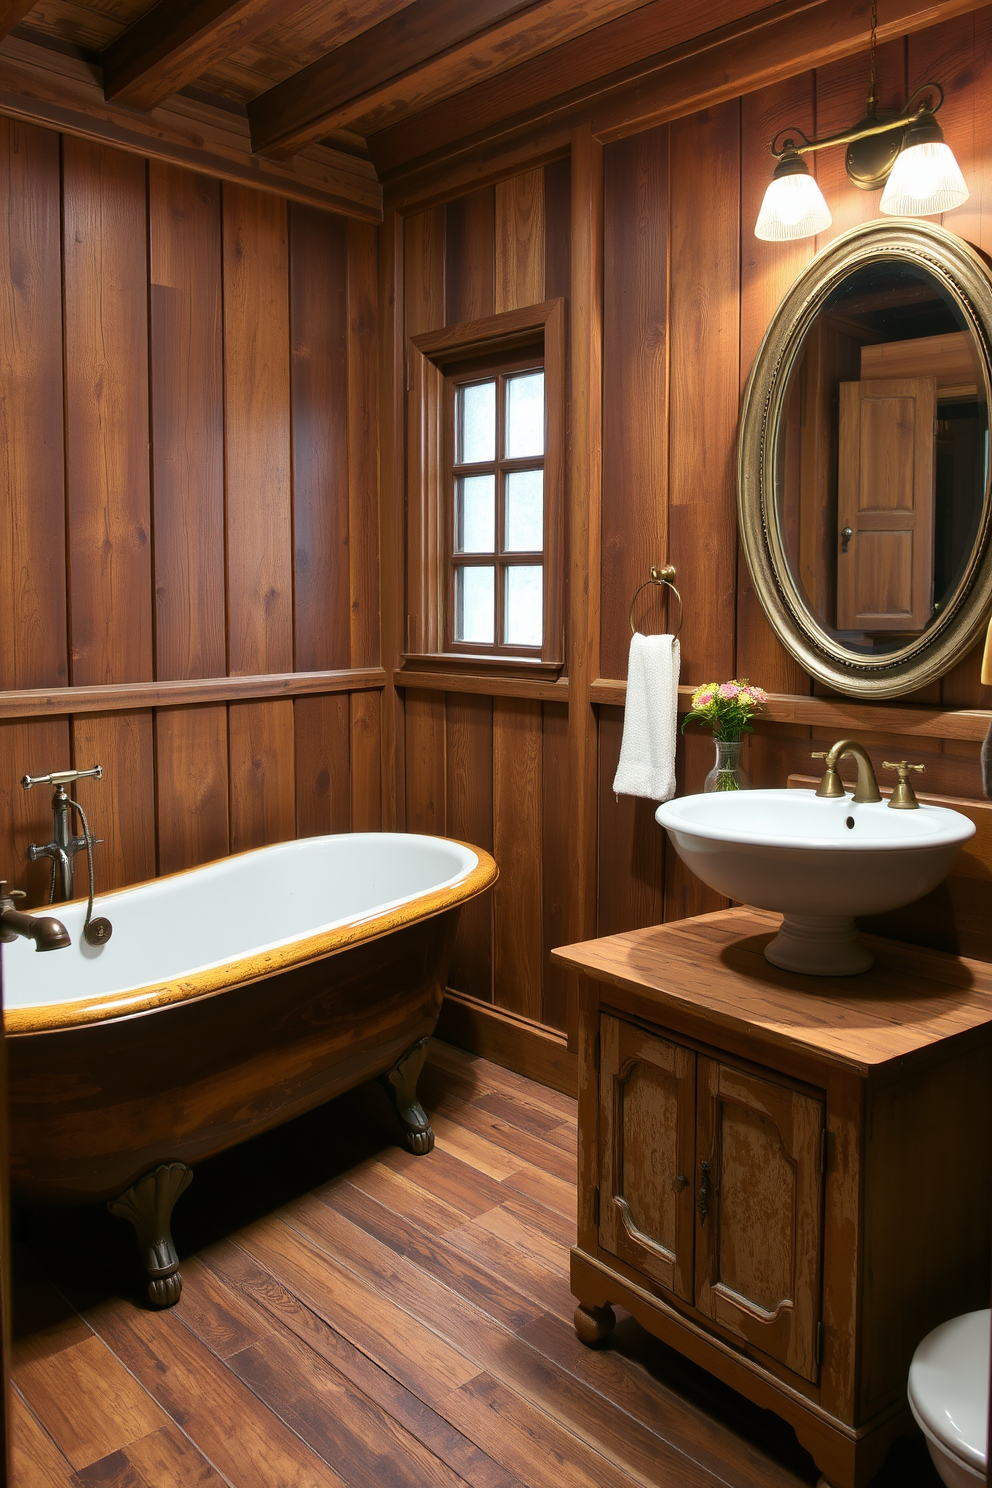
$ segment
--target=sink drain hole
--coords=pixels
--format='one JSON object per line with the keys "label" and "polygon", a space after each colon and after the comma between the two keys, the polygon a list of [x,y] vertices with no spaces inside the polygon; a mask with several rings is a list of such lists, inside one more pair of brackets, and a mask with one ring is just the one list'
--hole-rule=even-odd
{"label": "sink drain hole", "polygon": [[855,826],[855,820],[852,816],[846,817],[846,825],[848,829],[853,829]]}

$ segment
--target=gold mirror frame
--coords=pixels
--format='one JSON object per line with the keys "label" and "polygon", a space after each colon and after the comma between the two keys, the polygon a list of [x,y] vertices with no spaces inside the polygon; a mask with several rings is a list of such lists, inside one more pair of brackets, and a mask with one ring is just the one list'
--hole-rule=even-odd
{"label": "gold mirror frame", "polygon": [[765,614],[784,647],[811,675],[847,695],[874,699],[905,695],[941,677],[965,655],[984,631],[992,601],[992,457],[987,468],[983,509],[970,564],[942,615],[917,640],[883,657],[868,658],[849,651],[819,625],[796,586],[783,550],[775,507],[775,466],[785,391],[808,330],[827,297],[845,276],[868,262],[900,258],[928,271],[957,307],[980,347],[989,417],[992,424],[992,274],[980,255],[960,238],[941,228],[918,220],[875,221],[838,237],[814,258],[783,299],[770,324],[756,358],[743,399],[738,450],[738,513],[742,540],[754,587]]}

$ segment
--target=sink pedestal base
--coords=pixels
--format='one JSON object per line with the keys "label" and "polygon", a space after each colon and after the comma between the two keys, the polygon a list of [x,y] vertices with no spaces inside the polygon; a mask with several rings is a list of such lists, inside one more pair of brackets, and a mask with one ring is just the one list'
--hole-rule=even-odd
{"label": "sink pedestal base", "polygon": [[765,948],[764,955],[769,962],[783,969],[816,976],[842,976],[862,973],[874,966],[873,957],[861,940],[852,917],[785,915],[778,935]]}

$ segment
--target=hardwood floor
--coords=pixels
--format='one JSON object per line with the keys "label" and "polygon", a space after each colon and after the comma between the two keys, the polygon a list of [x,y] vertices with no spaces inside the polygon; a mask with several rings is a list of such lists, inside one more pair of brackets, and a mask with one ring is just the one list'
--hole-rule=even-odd
{"label": "hardwood floor", "polygon": [[[175,1235],[183,1259],[184,1296],[173,1312],[152,1312],[134,1304],[141,1291],[129,1230],[100,1209],[21,1216],[16,1250],[15,1451],[17,1488],[457,1488],[621,1488],[632,1483],[658,1488],[796,1488],[817,1481],[813,1465],[778,1418],[757,1411],[622,1318],[608,1351],[590,1352],[573,1335],[566,1255],[574,1236],[575,1105],[569,1098],[439,1043],[421,1085],[438,1137],[434,1154],[418,1159],[395,1146],[396,1129],[383,1092],[370,1085],[201,1167],[176,1212]],[[880,1488],[924,1488],[937,1483],[920,1441],[902,1443],[877,1481]]]}

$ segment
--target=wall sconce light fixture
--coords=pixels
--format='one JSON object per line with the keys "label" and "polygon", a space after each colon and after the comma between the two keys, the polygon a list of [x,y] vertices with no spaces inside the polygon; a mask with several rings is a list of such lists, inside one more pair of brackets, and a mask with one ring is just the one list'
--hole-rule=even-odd
{"label": "wall sconce light fixture", "polygon": [[900,111],[878,113],[875,79],[877,0],[873,0],[870,39],[870,83],[865,117],[849,131],[811,141],[800,128],[781,129],[770,146],[778,162],[762,203],[754,234],[765,240],[792,240],[812,236],[828,227],[832,219],[827,203],[802,156],[841,144],[847,144],[846,169],[852,183],[865,191],[884,188],[879,210],[892,215],[927,216],[950,210],[967,200],[970,192],[935,116],[945,97],[940,83],[930,82],[918,87]]}

